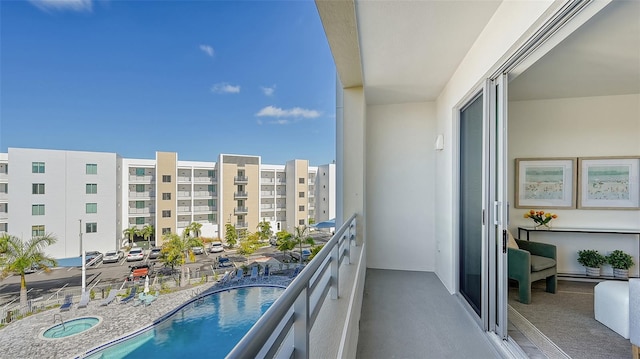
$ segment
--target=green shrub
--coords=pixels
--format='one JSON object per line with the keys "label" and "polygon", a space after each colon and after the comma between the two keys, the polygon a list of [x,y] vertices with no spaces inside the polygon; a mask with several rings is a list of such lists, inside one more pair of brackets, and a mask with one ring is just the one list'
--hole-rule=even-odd
{"label": "green shrub", "polygon": [[577,259],[579,263],[586,267],[596,268],[600,268],[606,261],[606,257],[602,255],[596,250],[579,250],[578,253],[578,259]]}
{"label": "green shrub", "polygon": [[607,263],[609,263],[613,268],[618,269],[628,269],[634,265],[633,258],[631,255],[626,253],[621,250],[615,250],[609,254],[606,258]]}

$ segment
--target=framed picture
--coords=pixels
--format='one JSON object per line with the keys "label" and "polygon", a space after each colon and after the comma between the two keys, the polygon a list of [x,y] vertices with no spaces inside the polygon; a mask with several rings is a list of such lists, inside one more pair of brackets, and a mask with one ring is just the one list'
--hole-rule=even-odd
{"label": "framed picture", "polygon": [[640,157],[588,157],[579,159],[578,163],[579,171],[579,189],[578,208],[585,209],[640,209]]}
{"label": "framed picture", "polygon": [[576,180],[576,158],[532,158],[526,159],[516,159],[515,168],[516,177],[515,194],[515,208],[575,208],[576,204],[575,188]]}

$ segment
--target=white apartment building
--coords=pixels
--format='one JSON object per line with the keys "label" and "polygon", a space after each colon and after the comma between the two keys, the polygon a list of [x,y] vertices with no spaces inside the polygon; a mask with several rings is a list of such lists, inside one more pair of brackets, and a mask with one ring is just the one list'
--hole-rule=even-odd
{"label": "white apartment building", "polygon": [[[87,250],[105,251],[119,247],[125,239],[123,233],[125,229],[133,227],[141,229],[148,225],[155,226],[156,234],[153,243],[161,246],[163,233],[181,233],[193,222],[201,223],[201,236],[224,238],[225,224],[230,223],[238,230],[255,231],[260,221],[269,221],[274,231],[285,230],[292,231],[295,226],[328,219],[335,214],[335,176],[323,176],[322,193],[316,183],[319,167],[308,166],[308,160],[292,160],[283,165],[262,165],[260,156],[219,154],[218,162],[178,161],[178,153],[157,151],[155,159],[122,158],[115,153],[10,148],[8,153],[0,153],[0,231],[24,238],[51,232],[59,241],[47,249],[47,253],[57,258],[80,256],[80,234]],[[315,200],[320,195],[329,206],[319,213],[315,210]],[[323,173],[331,173],[327,168]]]}

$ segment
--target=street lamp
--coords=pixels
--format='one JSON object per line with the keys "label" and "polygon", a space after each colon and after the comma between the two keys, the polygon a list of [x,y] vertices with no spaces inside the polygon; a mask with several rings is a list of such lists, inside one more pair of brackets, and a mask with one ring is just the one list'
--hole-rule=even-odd
{"label": "street lamp", "polygon": [[82,288],[81,292],[85,294],[86,288],[86,254],[84,249],[82,233],[82,221],[81,219],[79,220],[80,226],[79,231],[80,247],[81,251],[82,269],[82,274],[81,279],[82,277],[81,288]]}

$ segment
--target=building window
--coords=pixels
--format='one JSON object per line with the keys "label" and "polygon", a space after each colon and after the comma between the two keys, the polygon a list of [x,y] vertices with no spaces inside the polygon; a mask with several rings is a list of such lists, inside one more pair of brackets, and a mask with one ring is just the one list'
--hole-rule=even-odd
{"label": "building window", "polygon": [[45,235],[45,226],[43,225],[35,225],[33,226],[32,227],[32,237],[40,237]]}
{"label": "building window", "polygon": [[303,178],[299,178],[299,184],[304,184],[305,183],[305,179]]}
{"label": "building window", "polygon": [[135,203],[136,207],[134,208],[138,209],[142,209],[145,208],[145,204],[144,201],[136,201]]}
{"label": "building window", "polygon": [[208,170],[208,177],[215,178],[216,176],[215,170]]}
{"label": "building window", "polygon": [[137,193],[144,192],[145,190],[145,185],[143,184],[137,184],[135,188]]}
{"label": "building window", "polygon": [[162,195],[162,199],[165,200],[171,200],[171,193],[163,193]]}
{"label": "building window", "polygon": [[304,211],[305,210],[305,206],[304,205],[300,205],[302,206],[299,206],[299,211]]}
{"label": "building window", "polygon": [[216,186],[214,185],[208,185],[208,192],[215,193],[216,191]]}
{"label": "building window", "polygon": [[89,214],[93,213],[97,213],[97,203],[86,203],[86,213]]}
{"label": "building window", "polygon": [[304,219],[300,219],[299,221],[299,225],[305,225],[305,220]]}
{"label": "building window", "polygon": [[171,181],[171,176],[169,175],[163,175],[162,178],[162,182],[165,183],[170,183]]}
{"label": "building window", "polygon": [[45,163],[43,162],[32,162],[32,173],[45,173]]}
{"label": "building window", "polygon": [[304,198],[305,197],[304,192],[299,192],[299,198]]}
{"label": "building window", "polygon": [[137,225],[141,225],[145,224],[145,218],[143,217],[137,217],[135,218],[136,224]]}
{"label": "building window", "polygon": [[32,215],[45,215],[45,205],[43,204],[34,204],[36,205],[32,205]]}
{"label": "building window", "polygon": [[170,218],[171,216],[171,210],[163,210],[162,213],[162,217],[165,218]]}
{"label": "building window", "polygon": [[32,183],[32,194],[45,194],[45,184],[38,183],[34,183],[33,185]]}
{"label": "building window", "polygon": [[136,168],[136,176],[144,176],[145,174],[145,169],[143,168]]}
{"label": "building window", "polygon": [[172,233],[171,232],[171,228],[162,228],[162,233],[163,235],[168,234]]}
{"label": "building window", "polygon": [[209,199],[208,202],[208,206],[211,207],[215,207],[216,205],[216,200],[214,199]]}
{"label": "building window", "polygon": [[97,194],[97,184],[86,184],[86,194]]}
{"label": "building window", "polygon": [[96,233],[97,231],[97,223],[93,222],[88,222],[90,223],[86,223],[86,233]]}
{"label": "building window", "polygon": [[86,164],[86,174],[97,174],[97,164]]}
{"label": "building window", "polygon": [[209,222],[214,223],[218,222],[217,221],[216,216],[216,214],[210,213],[212,214],[208,214],[208,218]]}

